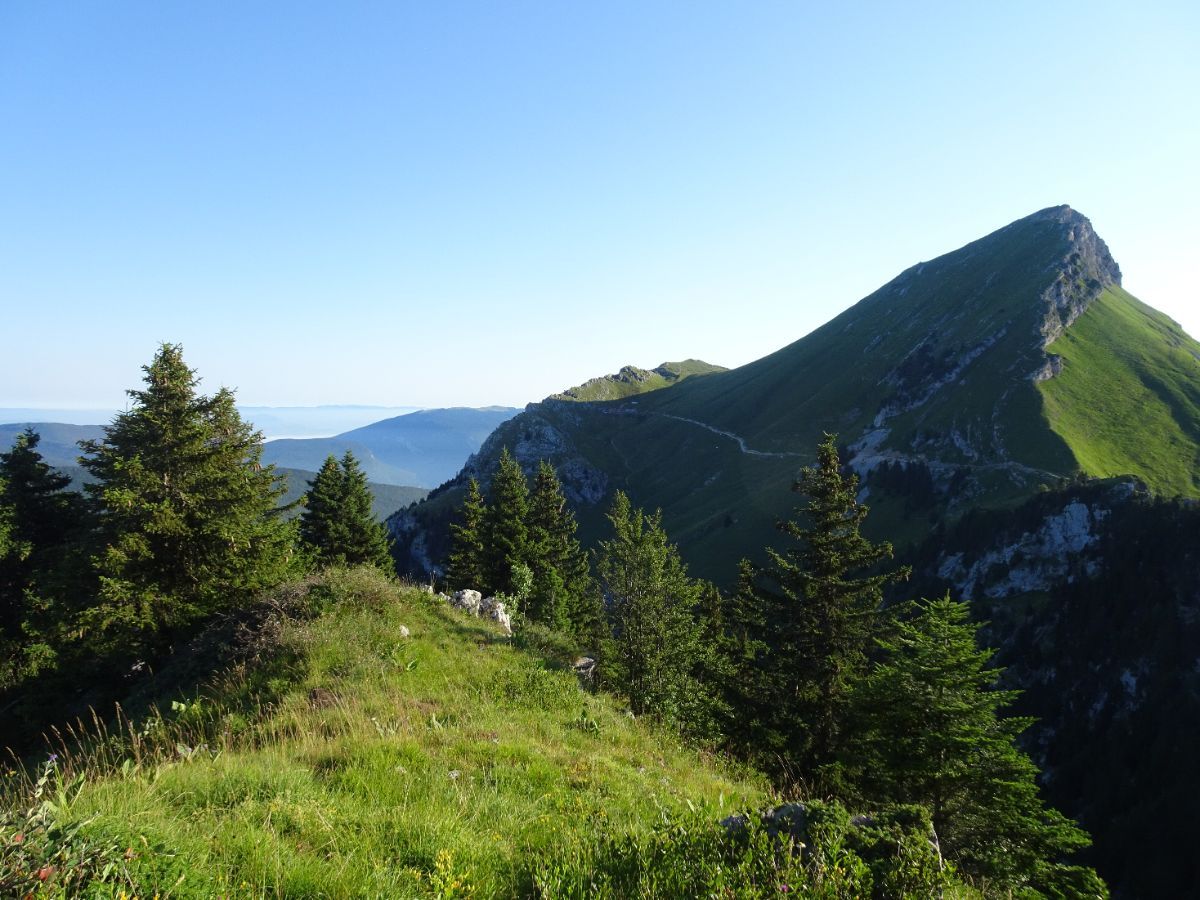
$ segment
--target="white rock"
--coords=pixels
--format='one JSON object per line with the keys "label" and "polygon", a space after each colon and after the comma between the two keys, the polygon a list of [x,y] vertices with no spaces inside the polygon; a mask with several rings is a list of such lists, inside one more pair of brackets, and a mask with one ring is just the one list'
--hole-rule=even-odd
{"label": "white rock", "polygon": [[480,592],[472,589],[463,589],[455,592],[450,601],[453,606],[476,616],[480,615],[480,606],[482,598]]}

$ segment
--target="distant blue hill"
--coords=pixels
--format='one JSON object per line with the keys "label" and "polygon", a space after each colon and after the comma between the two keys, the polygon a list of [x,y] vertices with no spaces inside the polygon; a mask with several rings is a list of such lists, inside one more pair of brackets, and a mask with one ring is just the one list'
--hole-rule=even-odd
{"label": "distant blue hill", "polygon": [[[0,423],[0,453],[10,448],[19,434],[29,426],[41,436],[38,450],[47,463],[72,478],[72,488],[78,490],[92,478],[78,463],[79,451],[77,441],[103,438],[102,426],[38,422]],[[373,514],[379,522],[395,511],[423,498],[429,492],[423,487],[370,481],[369,486],[373,499]],[[308,469],[280,466],[277,472],[286,479],[287,492],[280,500],[281,505],[295,501],[307,490],[310,481],[316,477],[315,467]]]}
{"label": "distant blue hill", "polygon": [[16,437],[29,426],[40,435],[41,439],[37,449],[47,463],[55,468],[77,467],[80,453],[77,443],[81,440],[100,440],[104,437],[103,427],[99,425],[80,425],[50,422],[13,422],[0,425],[0,451],[7,451],[14,444]]}
{"label": "distant blue hill", "polygon": [[360,460],[369,480],[382,484],[413,485],[431,488],[453,477],[496,427],[516,415],[520,410],[507,407],[425,409],[383,420],[327,438],[273,440],[264,445],[263,461],[290,468],[317,470],[328,455],[340,456],[349,450]]}

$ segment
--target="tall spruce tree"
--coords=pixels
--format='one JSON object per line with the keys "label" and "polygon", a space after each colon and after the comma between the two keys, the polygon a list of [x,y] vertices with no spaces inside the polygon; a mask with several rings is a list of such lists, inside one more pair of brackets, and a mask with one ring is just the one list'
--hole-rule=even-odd
{"label": "tall spruce tree", "polygon": [[97,642],[107,638],[125,652],[161,648],[202,617],[242,604],[257,590],[277,583],[287,575],[293,553],[294,529],[278,516],[277,503],[283,491],[272,466],[260,466],[262,436],[239,416],[232,391],[223,388],[209,398],[197,393],[198,377],[184,362],[180,345],[163,344],[144,371],[145,389],[128,391],[132,408],[117,415],[101,441],[82,442],[82,463],[97,481],[86,488],[97,510],[101,547],[92,560],[100,579],[99,600],[83,620]]}
{"label": "tall spruce tree", "polygon": [[383,524],[375,521],[372,510],[372,498],[365,474],[352,451],[346,451],[340,461],[332,455],[328,456],[305,494],[305,509],[301,515],[300,528],[301,541],[322,565],[373,565],[390,572],[393,566],[386,529]]}
{"label": "tall spruce tree", "polygon": [[528,555],[534,578],[528,617],[558,629],[587,633],[590,624],[585,613],[588,607],[584,598],[592,589],[587,559],[575,536],[577,523],[563,493],[561,484],[552,466],[543,460],[539,465],[531,497],[528,536]]}
{"label": "tall spruce tree", "polygon": [[1016,745],[1017,736],[1033,722],[1028,718],[1000,716],[1018,695],[1017,691],[996,689],[1001,670],[987,667],[993,651],[978,648],[976,626],[970,622],[968,606],[947,598],[925,603],[912,618],[895,622],[893,636],[879,641],[885,655],[856,689],[856,706],[863,722],[857,748],[863,759],[863,791],[874,801],[921,804],[929,809],[943,850],[967,874],[1022,897],[1031,889],[1039,896],[1104,897],[1107,891],[1093,871],[1063,863],[1064,856],[1091,843],[1085,833],[1058,812],[1045,806],[1038,794],[1036,765]]}
{"label": "tall spruce tree", "polygon": [[818,778],[830,785],[839,781],[838,762],[847,750],[850,690],[865,673],[868,656],[880,631],[882,594],[886,585],[908,576],[908,569],[880,571],[875,567],[893,556],[890,543],[873,544],[859,532],[868,509],[857,501],[857,477],[842,472],[834,435],[827,435],[818,447],[818,465],[803,470],[792,488],[807,499],[795,518],[779,523],[778,529],[792,540],[783,553],[768,547],[768,565],[743,577],[741,605],[758,608],[744,617],[762,624],[761,650],[755,654],[756,673],[748,680],[763,692],[752,707],[766,712],[765,729],[776,753],[808,778]]}
{"label": "tall spruce tree", "polygon": [[[0,505],[7,523],[6,547],[0,550],[0,637],[20,646],[22,659],[34,653],[44,659],[52,655],[51,646],[59,643],[55,633],[67,629],[74,604],[69,602],[73,596],[87,591],[78,562],[76,547],[85,537],[87,525],[82,495],[68,489],[70,478],[48,466],[38,450],[40,436],[30,428],[18,435],[10,451],[0,453]],[[18,665],[28,669],[27,660]]]}
{"label": "tall spruce tree", "polygon": [[375,522],[371,507],[371,488],[357,458],[348,449],[339,462],[332,454],[326,458],[315,478],[309,482],[305,500],[305,510],[300,515],[300,539],[321,565],[373,565],[385,571],[392,571],[392,562],[387,530],[382,522]]}
{"label": "tall spruce tree", "polygon": [[344,547],[348,539],[340,514],[343,492],[343,480],[341,468],[336,457],[329,454],[308,487],[303,499],[303,507],[299,520],[299,535],[301,543],[319,562],[328,563],[335,560],[339,548]]}
{"label": "tall spruce tree", "polygon": [[695,616],[702,586],[690,578],[676,548],[670,544],[661,524],[661,512],[650,516],[632,506],[625,493],[617,491],[608,517],[613,529],[613,537],[599,543],[597,569],[607,603],[613,634],[612,654],[605,666],[605,679],[628,696],[633,713],[690,724],[700,686],[694,677],[699,665],[699,627]]}
{"label": "tall spruce tree", "polygon": [[513,566],[520,564],[529,566],[528,528],[529,500],[528,482],[520,465],[508,450],[504,447],[490,487],[484,517],[483,537],[484,551],[483,561],[484,589],[487,593],[515,594],[515,587],[512,580]]}
{"label": "tall spruce tree", "polygon": [[446,580],[451,590],[470,589],[480,590],[485,583],[484,566],[485,556],[483,539],[486,507],[476,479],[471,478],[468,482],[462,505],[459,511],[459,521],[450,525],[451,548],[446,571]]}

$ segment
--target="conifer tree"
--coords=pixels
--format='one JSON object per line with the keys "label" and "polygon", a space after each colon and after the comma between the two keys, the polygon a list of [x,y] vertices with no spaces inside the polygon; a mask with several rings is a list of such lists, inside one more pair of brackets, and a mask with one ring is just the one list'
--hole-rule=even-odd
{"label": "conifer tree", "polygon": [[875,566],[892,557],[891,544],[872,544],[859,531],[868,509],[857,502],[857,477],[842,473],[834,436],[828,434],[818,447],[818,465],[803,470],[792,489],[807,498],[797,517],[776,526],[792,540],[783,554],[768,547],[768,564],[746,581],[744,602],[758,607],[752,618],[763,623],[763,650],[757,654],[758,684],[763,686],[769,719],[765,724],[779,754],[809,776],[837,780],[836,763],[846,749],[850,689],[865,672],[867,660],[881,625],[880,608],[884,586],[907,576],[907,570],[873,571]]}
{"label": "conifer tree", "polygon": [[321,562],[328,563],[335,559],[339,549],[347,544],[348,538],[340,513],[343,496],[343,480],[342,471],[335,456],[330,453],[309,485],[303,499],[303,508],[299,521],[299,535],[301,543]]}
{"label": "conifer tree", "polygon": [[1047,896],[1100,897],[1107,893],[1093,871],[1063,864],[1062,857],[1091,843],[1085,833],[1058,812],[1045,806],[1038,793],[1036,765],[1017,746],[1016,737],[1032,723],[1032,719],[1000,716],[1020,692],[995,688],[1001,671],[987,666],[993,651],[977,647],[977,626],[970,623],[967,605],[947,598],[925,604],[912,619],[896,621],[893,636],[879,641],[885,656],[856,690],[856,705],[865,723],[857,750],[863,757],[863,790],[875,801],[922,804],[930,811],[943,851],[969,875],[986,880],[1006,892],[1038,891]]}
{"label": "conifer tree", "polygon": [[328,456],[305,494],[305,508],[300,521],[301,542],[312,551],[318,562],[324,565],[349,565],[372,564],[388,572],[393,568],[385,526],[375,521],[372,512],[372,500],[365,474],[351,451],[346,451],[340,462],[332,455]]}
{"label": "conifer tree", "polygon": [[589,568],[586,557],[575,536],[577,524],[563,494],[561,484],[552,466],[543,460],[539,466],[531,496],[528,536],[528,555],[534,579],[529,616],[554,628],[587,632],[585,594],[591,590]]}
{"label": "conifer tree", "polygon": [[669,720],[687,719],[692,707],[691,696],[700,690],[694,676],[697,669],[699,628],[694,615],[700,598],[700,585],[690,578],[676,548],[670,544],[661,524],[661,512],[650,516],[632,506],[627,496],[618,490],[608,517],[615,535],[599,545],[597,570],[605,595],[613,633],[612,657],[605,665],[605,678],[629,697],[632,712]]}
{"label": "conifer tree", "polygon": [[484,584],[482,589],[491,594],[513,594],[516,590],[512,580],[513,565],[518,564],[528,565],[528,536],[529,492],[525,475],[516,459],[504,448],[491,484],[484,516],[483,540],[484,548]]}
{"label": "conifer tree", "polygon": [[368,564],[375,566],[386,572],[393,572],[394,564],[390,550],[390,541],[385,524],[375,520],[373,510],[373,499],[365,473],[351,451],[347,450],[340,461],[343,484],[343,496],[342,509],[347,535],[347,544],[342,554],[344,562],[349,565]]}
{"label": "conifer tree", "polygon": [[446,579],[451,590],[470,589],[480,590],[485,583],[484,568],[485,557],[483,539],[486,507],[476,479],[470,478],[468,483],[463,502],[459,511],[460,521],[450,524],[451,549],[446,572]]}
{"label": "conifer tree", "polygon": [[67,597],[85,590],[76,546],[84,537],[86,526],[82,495],[66,489],[72,480],[49,466],[37,449],[41,436],[27,427],[8,451],[0,453],[0,506],[5,546],[0,547],[0,638],[7,638],[17,649],[8,655],[16,666],[24,668],[31,656],[52,657],[51,645],[59,642],[54,633],[67,627]]}
{"label": "conifer tree", "polygon": [[277,502],[283,491],[272,466],[259,465],[262,438],[237,412],[232,391],[223,388],[209,398],[197,393],[197,375],[184,364],[180,345],[163,344],[144,371],[145,389],[128,391],[133,405],[106,427],[104,440],[80,443],[86,455],[80,461],[97,480],[86,488],[98,514],[101,547],[92,560],[100,578],[99,603],[89,610],[84,622],[94,635],[107,637],[125,650],[161,647],[201,617],[244,603],[253,592],[279,582],[289,571],[295,531],[278,516]]}

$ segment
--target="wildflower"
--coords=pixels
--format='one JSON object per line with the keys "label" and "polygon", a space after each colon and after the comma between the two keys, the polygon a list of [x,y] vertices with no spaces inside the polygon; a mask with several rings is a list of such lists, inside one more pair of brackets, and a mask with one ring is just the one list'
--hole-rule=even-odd
{"label": "wildflower", "polygon": [[51,764],[55,763],[58,759],[58,754],[56,753],[49,754],[47,762]]}
{"label": "wildflower", "polygon": [[54,866],[45,866],[38,870],[37,876],[40,881],[45,882],[54,874],[55,870]]}
{"label": "wildflower", "polygon": [[23,833],[16,833],[12,839],[12,844],[20,844],[24,842],[25,837]]}

